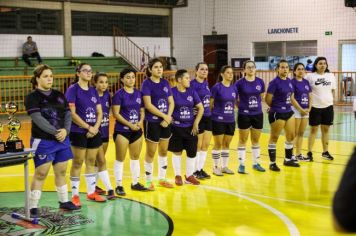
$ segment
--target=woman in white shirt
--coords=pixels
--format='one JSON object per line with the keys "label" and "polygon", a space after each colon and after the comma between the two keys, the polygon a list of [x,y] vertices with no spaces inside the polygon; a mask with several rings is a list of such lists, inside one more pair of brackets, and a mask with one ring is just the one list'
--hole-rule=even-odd
{"label": "woman in white shirt", "polygon": [[317,57],[314,62],[313,67],[312,73],[306,76],[308,80],[312,90],[312,107],[310,112],[309,123],[311,127],[308,142],[308,157],[311,161],[313,160],[312,151],[315,139],[319,126],[321,126],[321,137],[323,149],[322,158],[330,161],[334,159],[328,152],[329,135],[329,128],[333,123],[334,113],[333,108],[334,98],[336,86],[336,80],[334,75],[328,71],[328,66],[327,61],[325,57]]}

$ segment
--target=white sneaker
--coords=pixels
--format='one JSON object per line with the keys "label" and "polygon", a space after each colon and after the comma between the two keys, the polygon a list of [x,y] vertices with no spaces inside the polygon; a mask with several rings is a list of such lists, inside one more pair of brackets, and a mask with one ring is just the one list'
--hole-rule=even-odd
{"label": "white sneaker", "polygon": [[218,167],[214,167],[213,170],[213,174],[217,176],[223,176],[223,173],[222,173],[220,168]]}
{"label": "white sneaker", "polygon": [[234,174],[234,172],[227,167],[223,167],[225,168],[222,168],[222,173],[230,174]]}

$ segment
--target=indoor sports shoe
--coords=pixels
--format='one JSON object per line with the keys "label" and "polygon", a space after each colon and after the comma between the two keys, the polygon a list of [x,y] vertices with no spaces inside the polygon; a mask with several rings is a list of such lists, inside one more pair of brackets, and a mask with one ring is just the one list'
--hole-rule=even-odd
{"label": "indoor sports shoe", "polygon": [[232,175],[235,173],[227,167],[223,167],[221,171],[223,172],[221,173],[224,173]]}
{"label": "indoor sports shoe", "polygon": [[302,154],[300,154],[295,157],[300,161],[304,162],[308,162],[312,160],[309,159],[311,158],[307,156],[307,157]]}
{"label": "indoor sports shoe", "polygon": [[154,185],[151,181],[147,181],[145,187],[146,187],[148,191],[155,191],[155,189]]}
{"label": "indoor sports shoe", "polygon": [[210,175],[206,173],[203,169],[200,170],[201,176],[205,179],[209,179],[212,177]]}
{"label": "indoor sports shoe", "polygon": [[258,164],[254,164],[252,167],[253,169],[258,171],[261,172],[265,172],[265,170],[261,165],[257,163]]}
{"label": "indoor sports shoe", "polygon": [[131,184],[131,189],[135,191],[149,191],[146,187],[141,184],[142,183],[137,182],[136,184]]}
{"label": "indoor sports shoe", "polygon": [[333,156],[330,155],[328,151],[322,153],[322,158],[323,158],[330,161],[334,160]]}
{"label": "indoor sports shoe", "polygon": [[108,200],[112,200],[116,199],[116,197],[114,193],[114,190],[112,189],[107,191],[109,192],[108,193],[106,197]]}
{"label": "indoor sports shoe", "polygon": [[279,172],[280,170],[280,168],[278,167],[276,163],[272,163],[274,164],[270,164],[269,169],[272,171]]}
{"label": "indoor sports shoe", "polygon": [[101,188],[97,186],[95,186],[95,192],[100,195],[106,195],[106,191]]}
{"label": "indoor sports shoe", "polygon": [[283,165],[284,163],[285,166],[296,167],[300,167],[299,163],[296,163],[294,160],[290,159],[284,159]]}
{"label": "indoor sports shoe", "polygon": [[292,155],[291,160],[296,163],[300,163],[299,162],[295,155]]}
{"label": "indoor sports shoe", "polygon": [[194,171],[194,175],[193,173],[194,177],[196,177],[198,179],[204,179],[204,178],[201,173],[201,171],[196,171],[195,173]]}
{"label": "indoor sports shoe", "polygon": [[247,174],[245,171],[245,166],[241,165],[239,165],[238,169],[238,173],[241,174]]}
{"label": "indoor sports shoe", "polygon": [[106,199],[102,197],[95,192],[91,194],[87,194],[87,200],[89,200],[97,202],[106,202]]}
{"label": "indoor sports shoe", "polygon": [[165,179],[161,179],[158,181],[158,185],[159,187],[172,188],[174,187],[173,184],[172,184]]}
{"label": "indoor sports shoe", "polygon": [[71,211],[80,209],[81,208],[75,205],[75,204],[70,201],[66,202],[59,202],[59,208],[65,210]]}
{"label": "indoor sports shoe", "polygon": [[34,208],[30,209],[30,218],[39,218],[39,212],[38,208]]}
{"label": "indoor sports shoe", "polygon": [[217,176],[223,176],[223,174],[220,168],[218,167],[214,167],[213,170],[213,174]]}
{"label": "indoor sports shoe", "polygon": [[180,175],[176,175],[175,178],[175,184],[178,186],[182,186],[183,184],[182,177]]}
{"label": "indoor sports shoe", "polygon": [[195,175],[192,175],[188,177],[185,176],[185,183],[188,184],[196,185],[200,185],[200,182],[193,176]]}
{"label": "indoor sports shoe", "polygon": [[71,201],[75,206],[80,207],[81,207],[81,203],[80,200],[79,195],[74,195],[71,200]]}
{"label": "indoor sports shoe", "polygon": [[117,186],[115,190],[116,194],[120,196],[125,196],[126,194],[124,190],[123,186]]}
{"label": "indoor sports shoe", "polygon": [[312,162],[313,160],[313,156],[312,152],[308,152],[307,154],[307,158]]}

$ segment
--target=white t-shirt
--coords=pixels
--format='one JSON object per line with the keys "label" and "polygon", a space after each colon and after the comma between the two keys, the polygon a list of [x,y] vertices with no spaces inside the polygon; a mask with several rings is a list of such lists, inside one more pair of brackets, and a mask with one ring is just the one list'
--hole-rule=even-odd
{"label": "white t-shirt", "polygon": [[325,73],[321,75],[317,73],[311,73],[307,75],[306,79],[308,80],[312,90],[312,107],[319,108],[325,108],[329,106],[333,105],[333,97],[332,90],[336,90],[336,81],[335,76],[331,73]]}

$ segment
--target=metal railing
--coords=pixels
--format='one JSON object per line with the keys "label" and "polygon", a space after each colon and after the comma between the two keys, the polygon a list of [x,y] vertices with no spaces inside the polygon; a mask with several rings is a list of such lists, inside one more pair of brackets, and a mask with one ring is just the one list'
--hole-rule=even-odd
{"label": "metal railing", "polygon": [[114,50],[114,54],[115,56],[119,55],[128,63],[134,68],[138,71],[141,71],[144,64],[148,62],[149,58],[149,55],[135,43],[124,34],[118,27],[114,26],[113,25],[113,30]]}
{"label": "metal railing", "polygon": [[[14,101],[18,104],[19,112],[25,112],[24,102],[25,96],[32,91],[32,85],[30,82],[30,76],[0,76],[0,104],[3,105],[10,101]],[[337,80],[336,103],[339,105],[351,105],[356,95],[356,88],[355,84],[356,72],[333,72]],[[54,75],[54,79],[53,88],[58,90],[64,93],[74,80],[74,74],[62,74],[60,75]],[[109,91],[112,95],[120,88],[119,77],[119,73],[108,73],[109,85]],[[267,87],[270,81],[276,76],[274,71],[257,71],[257,76],[263,79]],[[175,86],[174,76],[176,71],[165,71],[163,77],[170,82],[171,86]],[[136,72],[136,88],[140,89],[142,83],[145,78],[145,74],[142,72]],[[235,78],[239,78],[242,76],[241,71],[235,69]],[[188,70],[192,77],[194,76],[194,70]]]}

